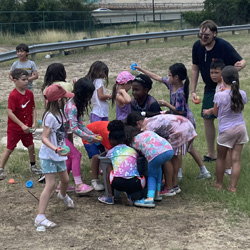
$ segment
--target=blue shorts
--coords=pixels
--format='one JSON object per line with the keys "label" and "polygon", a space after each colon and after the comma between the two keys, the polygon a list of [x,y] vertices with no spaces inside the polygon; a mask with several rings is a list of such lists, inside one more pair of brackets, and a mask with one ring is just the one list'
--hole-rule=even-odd
{"label": "blue shorts", "polygon": [[40,160],[42,171],[44,174],[53,173],[62,172],[66,170],[67,169],[65,161],[56,161],[45,159],[40,159]]}
{"label": "blue shorts", "polygon": [[90,144],[84,144],[84,146],[87,152],[89,158],[90,160],[93,156],[98,154],[98,155],[102,153],[103,152],[105,152],[105,149],[103,145],[101,144],[97,145],[94,143]]}

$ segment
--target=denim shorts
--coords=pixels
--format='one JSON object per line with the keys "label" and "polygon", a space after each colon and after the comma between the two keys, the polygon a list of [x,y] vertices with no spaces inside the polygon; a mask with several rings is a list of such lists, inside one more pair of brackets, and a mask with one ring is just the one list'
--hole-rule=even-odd
{"label": "denim shorts", "polygon": [[62,172],[66,170],[67,169],[65,161],[56,161],[45,159],[40,159],[40,160],[42,171],[44,174],[53,173]]}

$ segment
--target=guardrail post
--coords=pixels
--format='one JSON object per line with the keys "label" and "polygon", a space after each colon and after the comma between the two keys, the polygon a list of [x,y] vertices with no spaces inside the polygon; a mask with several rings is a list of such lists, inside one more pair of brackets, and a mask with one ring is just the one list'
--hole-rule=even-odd
{"label": "guardrail post", "polygon": [[[108,43],[107,42],[107,47],[110,48],[110,44]],[[108,37],[109,37],[109,35],[105,36]]]}
{"label": "guardrail post", "polygon": [[[130,46],[130,41],[127,41],[127,46]],[[128,33],[127,31],[126,35],[130,35],[129,31]]]}
{"label": "guardrail post", "polygon": [[250,30],[248,30],[248,34],[250,34]]}
{"label": "guardrail post", "polygon": [[181,40],[184,40],[184,36],[181,36]]}
{"label": "guardrail post", "polygon": [[[232,35],[235,35],[235,30],[232,30]],[[234,26],[234,24],[231,25]]]}
{"label": "guardrail post", "polygon": [[31,60],[34,61],[35,59],[36,54],[31,54]]}
{"label": "guardrail post", "polygon": [[[87,46],[82,48],[84,49],[82,50],[86,51],[90,48]],[[87,39],[87,37],[83,37],[83,40]]]}
{"label": "guardrail post", "polygon": [[[59,50],[59,54],[63,56],[65,55],[65,54],[64,50]],[[62,40],[60,40],[57,42],[62,42]]]}
{"label": "guardrail post", "polygon": [[[146,44],[150,43],[149,42],[149,39],[146,39]],[[146,33],[149,33],[149,31],[146,31]]]}
{"label": "guardrail post", "polygon": [[[167,42],[168,38],[169,37],[164,37],[164,42]],[[167,32],[167,30],[164,30],[164,32]]]}

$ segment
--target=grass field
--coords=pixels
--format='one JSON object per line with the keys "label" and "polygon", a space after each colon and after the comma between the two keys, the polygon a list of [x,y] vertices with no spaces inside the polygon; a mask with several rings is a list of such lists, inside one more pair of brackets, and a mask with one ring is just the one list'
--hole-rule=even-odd
{"label": "grass field", "polygon": [[[167,66],[178,61],[185,63],[190,73],[191,65],[191,47],[196,38],[192,37],[188,37],[183,41],[177,38],[170,38],[166,44],[159,39],[151,42],[147,45],[143,42],[132,43],[129,48],[124,44],[112,45],[110,49],[99,47],[90,50],[84,54],[82,52],[78,54],[66,57],[59,57],[55,60],[67,64],[75,60],[77,61],[84,56],[87,58],[93,54],[101,57],[105,57],[107,62],[109,62],[108,54],[115,54],[119,55],[119,51],[129,51],[130,54],[133,50],[141,57],[136,60],[143,67],[153,71],[163,76],[167,74]],[[212,181],[195,181],[195,177],[198,175],[199,171],[193,159],[188,155],[183,158],[183,180],[181,184],[182,189],[186,191],[182,193],[182,199],[219,202],[228,209],[233,212],[244,212],[250,215],[250,199],[248,193],[250,189],[249,154],[250,148],[249,143],[244,146],[242,157],[242,169],[241,176],[239,181],[237,194],[232,194],[226,191],[226,188],[223,191],[218,191],[211,187]],[[27,169],[27,162],[28,160],[27,151],[16,150],[9,160],[6,167],[7,171],[15,177],[24,180],[30,175]],[[237,35],[232,36],[228,32],[219,36],[224,38],[233,44],[248,63],[250,59],[248,46],[249,36],[247,32],[242,31]],[[195,140],[195,146],[202,155],[206,153],[206,145],[204,135],[203,122],[200,116],[200,111],[201,105],[196,105],[189,101],[190,107],[195,116],[196,120],[198,137]],[[240,74],[240,84],[242,89],[250,96],[250,71],[248,65]],[[169,95],[167,89],[158,83],[154,83],[151,94],[158,99],[164,99],[169,100]],[[86,168],[83,172],[84,177],[88,182],[91,178],[89,172],[89,161],[82,147],[81,150],[83,157],[83,161]],[[250,121],[248,115],[250,111],[249,103],[245,105],[244,115],[249,133]],[[7,105],[6,98],[2,99],[0,105],[0,114],[2,118],[6,116],[5,110]],[[43,111],[42,97],[37,95],[36,101],[39,117]],[[47,61],[39,56],[36,60],[37,65],[44,68],[53,61]],[[115,77],[121,70],[116,67],[111,67],[110,82],[114,81]],[[205,164],[214,178],[215,172],[215,162]],[[157,51],[161,49],[169,53],[165,55],[153,54],[154,49]],[[202,96],[204,86],[200,83],[198,87],[198,95]],[[110,108],[110,121],[114,118],[115,108]],[[123,58],[118,56],[117,63],[121,66]],[[1,126],[6,126],[6,117],[1,120]],[[229,178],[225,177],[224,183],[227,188],[229,182]],[[43,77],[40,73],[40,80],[35,84],[40,85]],[[147,49],[151,51],[151,55],[147,57],[146,53]],[[4,64],[0,70],[7,68],[6,64]],[[130,62],[135,61],[132,55]],[[72,71],[69,76],[74,76]],[[130,64],[126,64],[128,70]],[[5,148],[1,146],[1,152]],[[1,133],[3,137],[6,134]],[[110,90],[112,83],[109,87]]]}

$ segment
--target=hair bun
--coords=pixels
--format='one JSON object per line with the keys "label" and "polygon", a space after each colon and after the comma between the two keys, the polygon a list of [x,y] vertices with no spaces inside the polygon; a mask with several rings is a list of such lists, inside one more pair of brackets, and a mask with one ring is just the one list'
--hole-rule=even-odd
{"label": "hair bun", "polygon": [[109,130],[107,131],[124,131],[124,123],[120,120],[115,120],[111,121],[108,125],[107,129]]}

